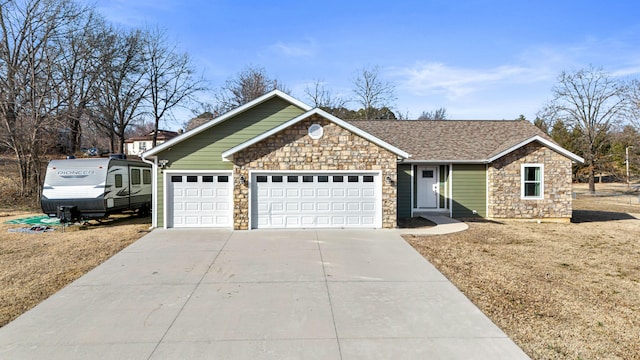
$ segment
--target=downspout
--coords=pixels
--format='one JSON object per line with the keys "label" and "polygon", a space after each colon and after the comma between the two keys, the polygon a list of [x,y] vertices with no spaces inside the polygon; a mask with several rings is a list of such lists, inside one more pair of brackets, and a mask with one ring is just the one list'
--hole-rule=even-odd
{"label": "downspout", "polygon": [[490,199],[489,176],[490,167],[488,162],[485,166],[485,218],[489,218],[489,203]]}
{"label": "downspout", "polygon": [[142,153],[141,160],[146,163],[152,165],[152,182],[153,186],[152,191],[152,224],[150,229],[157,228],[157,202],[158,204],[157,197],[157,191],[158,187],[157,186],[158,168],[157,164],[158,156],[150,156],[150,159],[153,159],[153,161],[148,160]]}
{"label": "downspout", "polygon": [[449,166],[449,214],[450,218],[453,218],[453,163],[450,163]]}

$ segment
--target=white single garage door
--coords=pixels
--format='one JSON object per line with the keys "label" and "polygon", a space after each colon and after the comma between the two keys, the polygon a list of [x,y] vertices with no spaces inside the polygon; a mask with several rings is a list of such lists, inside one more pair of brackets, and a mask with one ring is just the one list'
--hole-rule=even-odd
{"label": "white single garage door", "polygon": [[376,228],[381,226],[380,173],[363,173],[337,172],[335,173],[259,173],[251,175],[252,199],[251,220],[252,228],[310,228],[353,227]]}
{"label": "white single garage door", "polygon": [[174,174],[168,174],[168,182],[167,227],[232,227],[232,185],[230,173],[198,173],[192,174],[188,173]]}

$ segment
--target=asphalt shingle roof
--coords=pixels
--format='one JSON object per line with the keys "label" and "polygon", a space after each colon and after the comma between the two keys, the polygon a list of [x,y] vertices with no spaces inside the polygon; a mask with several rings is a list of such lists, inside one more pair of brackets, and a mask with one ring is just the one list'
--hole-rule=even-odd
{"label": "asphalt shingle roof", "polygon": [[485,160],[497,154],[534,136],[538,135],[550,140],[548,136],[527,120],[505,120],[499,121],[485,120],[352,120],[349,123],[396,147],[411,154],[411,160],[436,161],[480,161]]}

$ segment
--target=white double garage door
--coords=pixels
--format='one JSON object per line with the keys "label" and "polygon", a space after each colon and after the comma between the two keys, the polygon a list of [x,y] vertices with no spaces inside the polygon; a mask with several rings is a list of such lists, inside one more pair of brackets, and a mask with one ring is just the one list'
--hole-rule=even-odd
{"label": "white double garage door", "polygon": [[[248,185],[250,201],[249,207],[251,228],[337,228],[348,227],[377,228],[381,227],[381,181],[379,172],[281,173],[253,172],[250,176]],[[169,175],[168,188],[167,227],[233,227],[233,180],[230,173],[176,174]]]}

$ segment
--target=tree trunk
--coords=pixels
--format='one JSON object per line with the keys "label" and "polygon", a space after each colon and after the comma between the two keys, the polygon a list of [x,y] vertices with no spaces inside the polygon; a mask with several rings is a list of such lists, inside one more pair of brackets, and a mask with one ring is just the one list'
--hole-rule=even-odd
{"label": "tree trunk", "polygon": [[153,135],[152,140],[152,147],[155,147],[157,144],[157,140],[159,125],[160,118],[156,117],[155,122]]}
{"label": "tree trunk", "polygon": [[591,194],[595,194],[596,190],[595,189],[595,168],[592,163],[589,167],[589,191]]}

